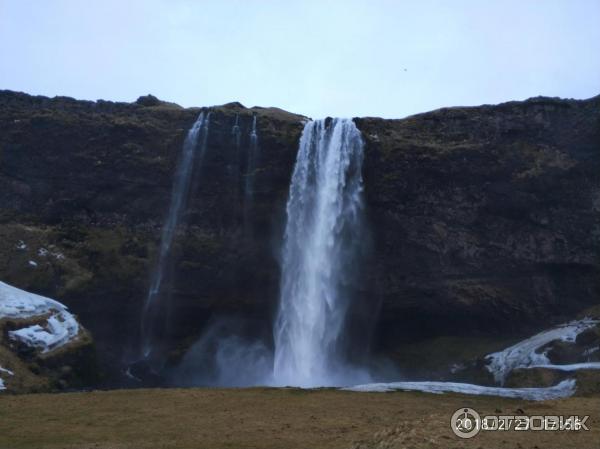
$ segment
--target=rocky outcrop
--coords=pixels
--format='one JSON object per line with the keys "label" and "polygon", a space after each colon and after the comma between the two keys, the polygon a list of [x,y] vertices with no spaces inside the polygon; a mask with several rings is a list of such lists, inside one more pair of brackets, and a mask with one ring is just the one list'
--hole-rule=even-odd
{"label": "rocky outcrop", "polygon": [[[366,143],[364,173],[371,248],[360,299],[365,306],[354,311],[378,316],[372,340],[375,351],[393,352],[405,341],[442,336],[487,335],[526,332],[548,322],[559,322],[600,300],[600,97],[584,101],[539,98],[493,106],[444,109],[399,120],[355,119]],[[95,338],[103,367],[114,374],[136,354],[140,313],[169,200],[174,168],[186,133],[201,109],[185,109],[147,95],[134,103],[89,102],[60,97],[52,99],[5,91],[0,92],[0,280],[55,298],[69,306]],[[278,292],[279,268],[277,260],[290,178],[305,117],[272,108],[247,108],[235,103],[212,108],[206,159],[193,182],[189,206],[175,244],[168,327],[164,335],[170,357],[177,358],[194,340],[204,325],[217,315],[242,316],[250,323],[248,332],[269,335]],[[251,211],[244,213],[243,191],[252,114],[256,114],[260,154],[254,173],[254,198]],[[238,148],[231,130],[238,114],[242,139]]]}
{"label": "rocky outcrop", "polygon": [[0,390],[7,390],[11,393],[79,388],[94,383],[97,379],[97,368],[93,342],[89,334],[63,304],[48,298],[33,294],[0,282]]}

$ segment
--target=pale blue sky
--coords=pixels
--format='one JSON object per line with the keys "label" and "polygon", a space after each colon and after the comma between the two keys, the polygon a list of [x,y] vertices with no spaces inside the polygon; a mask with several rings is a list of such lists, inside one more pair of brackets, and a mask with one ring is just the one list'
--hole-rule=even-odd
{"label": "pale blue sky", "polygon": [[341,0],[337,1],[241,0],[0,0],[0,88],[50,96],[65,95],[77,98],[131,101],[146,93],[187,106],[203,106],[239,101],[246,105],[276,106],[316,118],[327,116],[366,116],[400,117],[445,106],[493,103],[539,95],[585,98],[600,94],[600,0],[436,0]]}

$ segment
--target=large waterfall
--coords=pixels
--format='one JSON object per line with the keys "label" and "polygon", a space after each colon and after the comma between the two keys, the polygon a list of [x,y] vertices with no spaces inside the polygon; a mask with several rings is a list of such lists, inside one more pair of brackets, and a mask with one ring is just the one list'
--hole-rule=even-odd
{"label": "large waterfall", "polygon": [[158,321],[161,315],[160,299],[163,293],[165,277],[165,271],[178,225],[186,206],[195,164],[200,162],[205,152],[210,114],[202,112],[188,132],[184,142],[181,155],[174,178],[169,209],[162,231],[158,257],[155,267],[152,274],[149,289],[142,313],[141,332],[142,357],[147,358],[152,352],[154,335]]}
{"label": "large waterfall", "polygon": [[[361,347],[365,347],[369,336],[359,330],[361,321],[369,318],[354,300],[360,272],[366,234],[363,228],[363,185],[362,180],[363,140],[353,121],[348,119],[328,119],[307,122],[301,137],[287,204],[287,220],[281,256],[280,299],[278,313],[273,327],[274,353],[266,340],[252,338],[245,330],[245,324],[226,317],[214,318],[171,375],[171,381],[176,385],[209,385],[232,386],[267,385],[280,386],[288,385],[304,387],[355,385],[372,381],[367,370],[361,368]],[[254,121],[249,150],[256,152],[256,126]],[[247,166],[252,166],[250,153]],[[350,341],[351,326],[354,339]]]}
{"label": "large waterfall", "polygon": [[282,257],[282,273],[279,308],[274,330],[275,349],[273,378],[275,384],[303,386],[345,385],[369,380],[368,376],[348,363],[344,349],[347,319],[350,302],[348,285],[357,262],[358,250],[362,236],[360,230],[363,210],[362,179],[363,142],[360,132],[351,119],[330,119],[308,122],[303,131],[290,188],[287,206],[287,218]]}

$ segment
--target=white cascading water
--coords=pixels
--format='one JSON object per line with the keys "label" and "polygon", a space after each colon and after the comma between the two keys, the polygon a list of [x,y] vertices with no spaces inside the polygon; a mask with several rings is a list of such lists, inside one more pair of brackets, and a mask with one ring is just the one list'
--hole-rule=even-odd
{"label": "white cascading water", "polygon": [[347,314],[350,301],[345,290],[361,237],[360,223],[363,210],[363,189],[361,172],[363,156],[363,140],[353,121],[349,119],[333,119],[307,122],[301,138],[287,203],[287,218],[282,257],[282,273],[279,310],[274,327],[275,346],[273,380],[274,384],[307,387],[334,385],[347,385],[370,381],[368,374],[349,365],[345,359],[343,347]]}
{"label": "white cascading water", "polygon": [[241,131],[239,125],[239,114],[236,114],[235,119],[235,123],[233,127],[232,128],[232,134],[234,137],[235,144],[236,148],[240,148]]}
{"label": "white cascading water", "polygon": [[183,145],[181,155],[175,175],[171,195],[171,200],[166,220],[163,226],[158,257],[150,282],[150,286],[142,312],[141,333],[141,348],[143,358],[148,358],[152,351],[154,333],[156,322],[159,317],[159,304],[162,291],[166,265],[170,255],[174,237],[188,198],[194,166],[201,161],[205,151],[207,139],[210,114],[202,112],[188,132]]}
{"label": "white cascading water", "polygon": [[258,138],[256,128],[257,118],[254,114],[250,136],[250,145],[247,158],[247,169],[246,184],[245,188],[246,196],[251,198],[253,194],[254,182],[254,171],[256,167],[258,155]]}
{"label": "white cascading water", "polygon": [[244,199],[243,212],[244,232],[246,236],[250,236],[252,231],[250,216],[254,198],[254,194],[255,172],[258,161],[259,154],[257,129],[256,131],[257,118],[254,114],[250,136],[250,142],[247,155],[245,184],[244,187]]}

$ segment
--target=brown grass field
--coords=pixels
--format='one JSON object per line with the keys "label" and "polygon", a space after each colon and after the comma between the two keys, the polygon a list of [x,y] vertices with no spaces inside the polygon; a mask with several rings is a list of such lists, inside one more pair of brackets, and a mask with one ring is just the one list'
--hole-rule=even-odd
{"label": "brown grass field", "polygon": [[[151,389],[100,391],[56,394],[0,395],[0,449],[55,449],[59,448],[80,449],[173,449],[268,448],[273,449],[390,448],[508,448],[573,449],[600,448],[600,397],[579,397],[543,402],[529,402],[520,400],[450,394],[438,395],[413,392],[371,393],[346,392],[327,389],[314,390],[252,388],[248,389]],[[515,414],[544,415],[566,414],[590,415],[588,422],[589,431],[568,432],[528,431],[483,432],[469,440],[461,440],[452,433],[449,424],[452,413],[460,407],[471,407],[483,414]]]}

